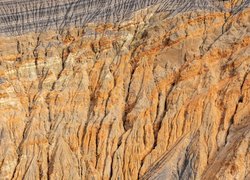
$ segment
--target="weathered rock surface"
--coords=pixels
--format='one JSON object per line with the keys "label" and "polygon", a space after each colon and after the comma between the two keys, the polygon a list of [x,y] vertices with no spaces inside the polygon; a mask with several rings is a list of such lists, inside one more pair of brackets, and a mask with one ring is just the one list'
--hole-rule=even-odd
{"label": "weathered rock surface", "polygon": [[[249,145],[250,125],[250,9],[244,6],[248,1],[231,1],[220,2],[225,11],[215,11],[205,10],[179,11],[175,14],[164,11],[158,11],[156,6],[131,13],[131,18],[118,23],[112,21],[104,23],[89,23],[81,27],[65,27],[59,32],[53,29],[37,33],[31,32],[18,36],[6,36],[6,30],[1,30],[5,35],[0,36],[0,179],[152,179],[250,179],[250,149]],[[1,9],[1,18],[14,12],[3,13]],[[12,22],[7,20],[8,23],[0,24],[2,28]],[[31,3],[35,1],[21,1],[20,3]],[[65,1],[56,1],[63,4]],[[6,5],[8,1],[2,1]],[[20,11],[24,6],[20,6]]]}
{"label": "weathered rock surface", "polygon": [[52,28],[60,32],[67,27],[74,25],[80,27],[85,24],[91,22],[109,22],[118,23],[132,16],[133,17],[136,11],[147,8],[151,9],[154,8],[156,12],[167,12],[172,15],[174,15],[188,11],[194,10],[221,11],[225,12],[229,11],[234,14],[249,6],[250,4],[250,0],[232,0],[227,2],[231,8],[224,7],[224,0],[149,0],[59,0],[1,0],[0,5],[0,34],[15,35],[19,35],[26,32],[33,32],[31,31],[42,32]]}

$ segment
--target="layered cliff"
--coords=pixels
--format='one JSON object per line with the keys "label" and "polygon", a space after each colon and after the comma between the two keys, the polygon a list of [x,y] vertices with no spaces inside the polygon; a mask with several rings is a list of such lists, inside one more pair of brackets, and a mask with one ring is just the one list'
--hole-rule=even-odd
{"label": "layered cliff", "polygon": [[[250,179],[250,149],[249,144],[250,124],[250,16],[249,1],[244,0],[220,1],[121,1],[25,1],[6,1],[1,1],[0,12],[0,90],[0,179],[167,179]],[[81,21],[72,20],[80,13]],[[94,17],[86,21],[85,16]],[[48,19],[54,19],[52,25]],[[107,21],[101,21],[103,16]],[[47,23],[44,27],[43,20]]]}

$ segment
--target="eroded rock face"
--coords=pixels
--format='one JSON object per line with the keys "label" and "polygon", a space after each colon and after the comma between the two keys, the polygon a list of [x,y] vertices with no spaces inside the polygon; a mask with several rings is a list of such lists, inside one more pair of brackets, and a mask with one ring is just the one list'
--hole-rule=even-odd
{"label": "eroded rock face", "polygon": [[0,5],[0,34],[15,35],[19,35],[28,32],[44,32],[45,30],[52,29],[56,30],[60,33],[66,28],[73,26],[81,27],[87,23],[93,22],[98,23],[103,22],[108,23],[112,22],[118,24],[126,19],[133,17],[135,19],[135,12],[139,11],[142,9],[152,11],[152,9],[157,12],[167,12],[173,16],[179,13],[182,13],[187,11],[198,10],[231,12],[233,14],[237,13],[245,8],[250,6],[250,0],[233,0],[229,1],[219,0],[147,0],[59,0],[1,0]]}
{"label": "eroded rock face", "polygon": [[[19,36],[0,36],[0,179],[173,179],[250,179],[250,155],[249,151],[250,117],[250,8],[244,8],[235,13],[215,11],[188,11],[169,16],[168,12],[157,12],[153,8],[134,13],[136,18],[117,23],[92,23],[80,28],[67,28],[59,32],[54,30],[37,33],[32,32]],[[223,3],[224,8],[236,9],[238,5],[248,1],[228,1]]]}

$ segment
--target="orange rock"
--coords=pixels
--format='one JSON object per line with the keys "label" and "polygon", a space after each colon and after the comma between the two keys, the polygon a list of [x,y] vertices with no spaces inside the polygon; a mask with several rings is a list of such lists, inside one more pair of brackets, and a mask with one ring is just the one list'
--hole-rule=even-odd
{"label": "orange rock", "polygon": [[[60,33],[52,30],[40,34],[29,33],[16,37],[0,37],[0,81],[0,102],[0,179],[156,179],[249,179],[250,163],[249,159],[250,111],[250,55],[249,7],[231,17],[225,23],[225,18],[231,14],[220,12],[184,12],[174,16],[168,16],[166,12],[151,13],[150,8],[137,13],[135,17],[119,24],[106,23],[92,23],[80,28],[70,28]],[[236,6],[240,1],[231,1],[224,4],[229,8]]]}

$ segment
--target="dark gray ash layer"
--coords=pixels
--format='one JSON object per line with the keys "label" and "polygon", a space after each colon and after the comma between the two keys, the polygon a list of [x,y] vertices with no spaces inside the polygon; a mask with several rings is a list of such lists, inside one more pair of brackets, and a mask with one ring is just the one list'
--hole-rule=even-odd
{"label": "dark gray ash layer", "polygon": [[[159,11],[169,11],[172,16],[180,12],[196,10],[224,11],[223,6],[223,0],[1,0],[0,5],[0,34],[11,35],[17,35],[32,31],[38,32],[53,28],[59,30],[71,25],[76,26],[81,26],[90,22],[119,22],[130,17],[132,13],[150,6],[157,6]],[[231,10],[232,13],[236,13],[249,6],[250,0],[243,0],[241,4]]]}

